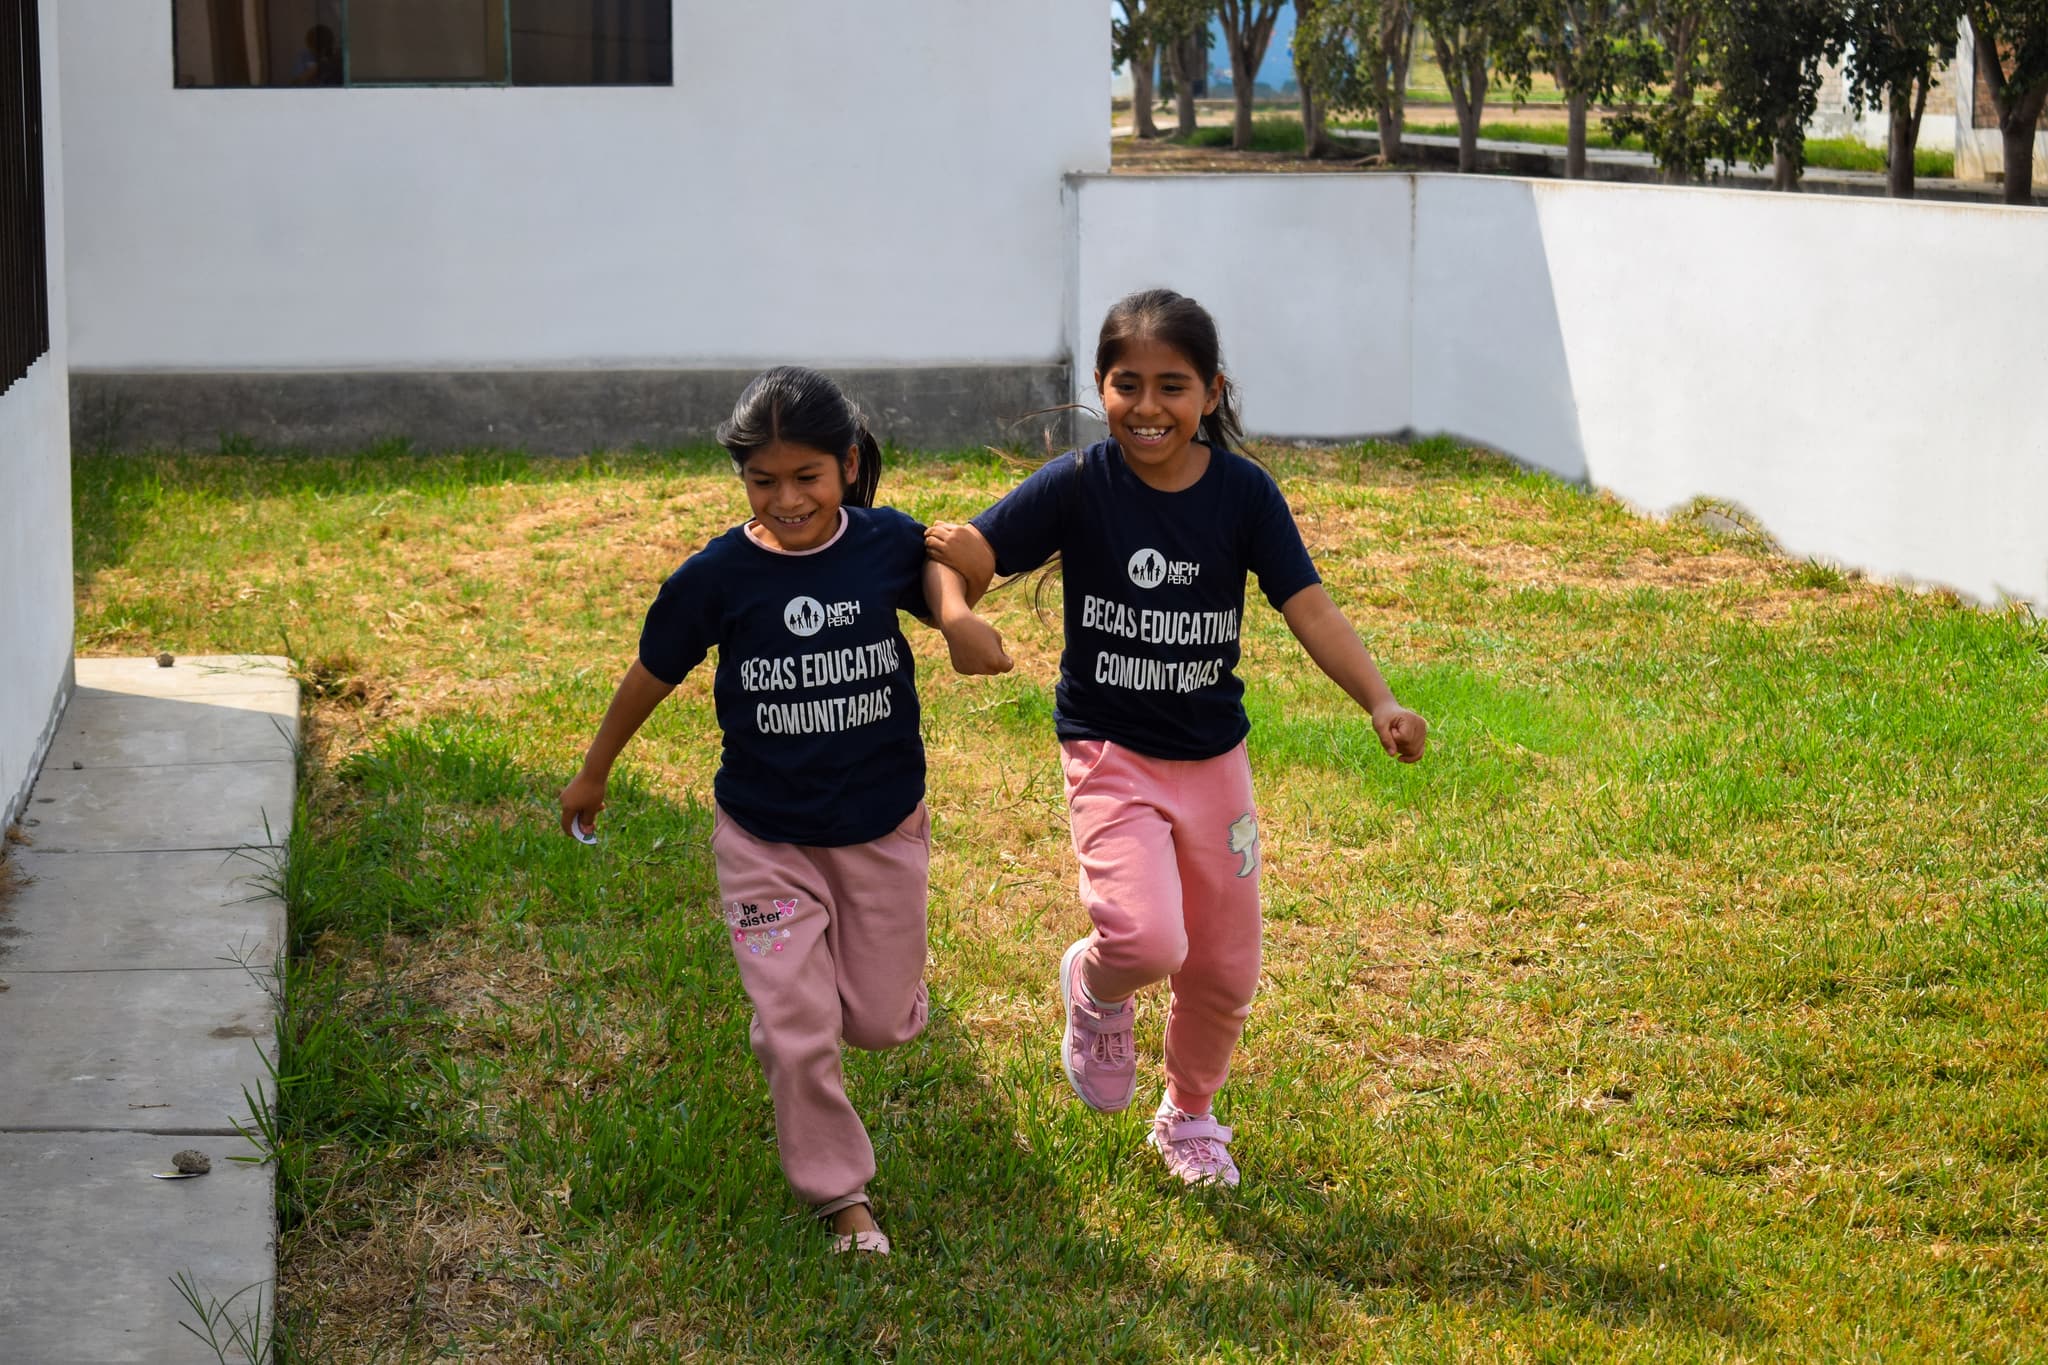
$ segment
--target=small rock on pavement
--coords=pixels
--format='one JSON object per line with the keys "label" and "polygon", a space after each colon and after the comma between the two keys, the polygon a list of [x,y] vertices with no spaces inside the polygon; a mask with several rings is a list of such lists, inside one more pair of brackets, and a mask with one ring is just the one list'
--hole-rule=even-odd
{"label": "small rock on pavement", "polygon": [[175,656],[171,653],[166,651],[159,653],[156,657],[156,661],[159,667],[166,668],[172,667],[175,662]]}
{"label": "small rock on pavement", "polygon": [[173,1158],[173,1164],[176,1170],[184,1174],[204,1174],[209,1172],[211,1168],[210,1158],[205,1153],[192,1149],[178,1151]]}

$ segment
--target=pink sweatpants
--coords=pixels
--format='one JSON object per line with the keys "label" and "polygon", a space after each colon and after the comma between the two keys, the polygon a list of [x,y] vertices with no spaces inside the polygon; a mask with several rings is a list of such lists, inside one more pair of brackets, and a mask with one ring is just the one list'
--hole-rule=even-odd
{"label": "pink sweatpants", "polygon": [[822,1216],[867,1199],[865,1185],[875,1172],[873,1147],[844,1090],[840,1042],[869,1050],[889,1049],[918,1036],[927,1021],[928,1003],[924,980],[930,824],[922,802],[894,831],[868,844],[831,848],[772,843],[756,838],[716,809],[711,840],[729,937],[754,1014],[751,1047],[766,1076],[774,1108],[780,1162],[791,1187]]}
{"label": "pink sweatpants", "polygon": [[1083,983],[1096,1001],[1113,1003],[1162,978],[1171,981],[1164,1049],[1168,1097],[1183,1112],[1204,1114],[1227,1078],[1231,1054],[1246,1021],[1260,970],[1259,843],[1245,746],[1196,762],[1155,759],[1110,742],[1088,740],[1062,743],[1073,842],[1080,863],[1079,890],[1095,928],[1081,965]]}

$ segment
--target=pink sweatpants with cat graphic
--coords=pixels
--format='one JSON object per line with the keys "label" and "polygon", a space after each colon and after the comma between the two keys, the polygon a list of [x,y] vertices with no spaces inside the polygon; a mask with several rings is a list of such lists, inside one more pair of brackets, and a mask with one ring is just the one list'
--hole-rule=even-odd
{"label": "pink sweatpants with cat graphic", "polygon": [[780,1162],[791,1187],[822,1216],[867,1200],[865,1187],[876,1171],[872,1145],[846,1094],[841,1063],[841,1040],[869,1051],[891,1048],[918,1036],[928,1019],[928,997],[924,980],[930,824],[922,802],[895,830],[870,843],[844,847],[816,847],[768,842],[751,835],[716,808],[711,840],[728,934],[754,1014],[751,1047],[767,1078],[774,1109]]}
{"label": "pink sweatpants with cat graphic", "polygon": [[1095,927],[1081,965],[1082,982],[1097,1002],[1116,1002],[1161,979],[1171,982],[1164,1048],[1168,1098],[1185,1113],[1204,1114],[1227,1078],[1231,1054],[1244,1028],[1260,971],[1259,844],[1245,745],[1209,760],[1179,761],[1152,758],[1115,743],[1088,739],[1061,744],[1073,842],[1080,864],[1079,893]]}

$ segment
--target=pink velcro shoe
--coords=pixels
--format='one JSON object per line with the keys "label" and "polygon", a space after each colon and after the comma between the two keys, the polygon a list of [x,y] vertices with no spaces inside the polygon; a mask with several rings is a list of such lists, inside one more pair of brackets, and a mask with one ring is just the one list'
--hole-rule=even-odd
{"label": "pink velcro shoe", "polygon": [[1219,1184],[1236,1187],[1241,1175],[1228,1150],[1233,1131],[1216,1121],[1211,1115],[1191,1116],[1180,1111],[1167,1100],[1163,1100],[1153,1120],[1147,1142],[1160,1153],[1168,1169],[1188,1184]]}
{"label": "pink velcro shoe", "polygon": [[1080,960],[1090,941],[1085,937],[1069,947],[1061,960],[1060,985],[1066,1020],[1062,1046],[1063,1069],[1077,1096],[1088,1106],[1101,1112],[1120,1112],[1129,1106],[1136,1088],[1136,1064],[1133,1045],[1134,1002],[1128,999],[1112,1011],[1092,1006],[1079,978]]}

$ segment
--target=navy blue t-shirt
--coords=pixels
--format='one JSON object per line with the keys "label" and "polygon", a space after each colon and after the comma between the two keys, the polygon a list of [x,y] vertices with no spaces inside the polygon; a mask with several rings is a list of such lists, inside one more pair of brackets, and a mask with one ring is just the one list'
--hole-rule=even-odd
{"label": "navy blue t-shirt", "polygon": [[898,609],[925,616],[923,527],[897,510],[847,507],[844,529],[830,545],[793,555],[768,550],[737,526],[705,545],[666,581],[647,613],[639,647],[640,662],[656,679],[676,684],[717,646],[713,693],[724,749],[713,787],[719,804],[741,828],[766,841],[828,847],[848,846],[882,838],[905,819],[923,797],[925,773],[913,659],[898,625]]}
{"label": "navy blue t-shirt", "polygon": [[1249,731],[1236,669],[1247,572],[1256,574],[1263,593],[1276,608],[1319,579],[1282,494],[1268,473],[1249,459],[1213,447],[1205,473],[1187,489],[1169,493],[1153,489],[1132,473],[1113,439],[1055,459],[973,520],[995,553],[999,574],[1028,573],[1058,552],[1062,562],[1065,641],[1056,696],[1056,730],[1061,739],[1105,739],[1160,759],[1199,760],[1229,752]]}

